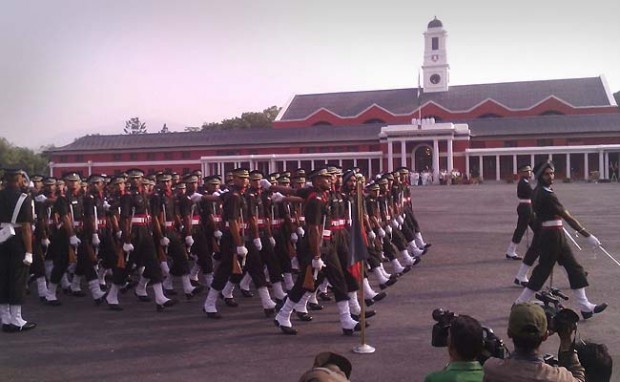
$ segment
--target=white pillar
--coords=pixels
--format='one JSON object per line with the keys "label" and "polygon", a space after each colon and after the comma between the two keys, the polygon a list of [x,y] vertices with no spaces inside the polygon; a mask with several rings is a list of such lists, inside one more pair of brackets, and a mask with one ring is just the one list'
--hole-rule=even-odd
{"label": "white pillar", "polygon": [[[372,168],[372,160],[370,157],[368,160],[368,172],[367,177],[368,175],[368,180],[372,179],[373,175]],[[355,158],[354,162],[354,166],[357,167],[357,161]]]}
{"label": "white pillar", "polygon": [[469,159],[469,155],[470,154],[466,153],[465,158],[465,173],[467,176],[468,180],[470,180],[470,168]]}
{"label": "white pillar", "polygon": [[610,153],[606,152],[604,154],[604,161],[605,175],[604,179],[608,179],[610,178],[609,169],[609,154]]}
{"label": "white pillar", "polygon": [[570,153],[566,153],[566,178],[571,178],[571,173],[570,168],[571,170],[570,161]]}
{"label": "white pillar", "polygon": [[531,154],[530,157],[530,164],[532,168],[537,164],[534,162],[535,158],[534,154]]}
{"label": "white pillar", "polygon": [[401,166],[406,166],[406,141],[402,140],[404,141],[401,141]]}
{"label": "white pillar", "polygon": [[584,180],[586,180],[586,182],[589,178],[589,157],[587,152],[584,152]]}
{"label": "white pillar", "polygon": [[499,181],[501,177],[500,176],[500,155],[496,155],[495,160],[496,158],[496,181]]}
{"label": "white pillar", "polygon": [[435,184],[439,183],[439,149],[438,140],[434,138],[433,143],[433,159],[432,157],[433,165],[433,176],[434,180],[433,183]]}
{"label": "white pillar", "polygon": [[481,154],[479,157],[479,177],[480,179],[484,179],[483,172],[483,157]]}
{"label": "white pillar", "polygon": [[449,173],[453,170],[454,166],[453,144],[453,139],[448,139],[447,144],[447,169],[446,169]]}
{"label": "white pillar", "polygon": [[392,141],[388,140],[387,142],[388,148],[388,156],[387,160],[388,164],[388,171],[392,172],[393,170],[393,152]]}
{"label": "white pillar", "polygon": [[515,154],[513,154],[513,174],[517,174],[518,170],[517,165],[518,167],[517,160],[517,155]]}
{"label": "white pillar", "polygon": [[89,176],[92,175],[92,160],[88,160],[88,174]]}
{"label": "white pillar", "polygon": [[604,176],[605,172],[604,170],[605,168],[604,155],[603,150],[599,150],[599,179],[603,179],[605,175]]}
{"label": "white pillar", "polygon": [[52,177],[53,177],[54,170],[55,164],[54,162],[49,162],[49,176]]}

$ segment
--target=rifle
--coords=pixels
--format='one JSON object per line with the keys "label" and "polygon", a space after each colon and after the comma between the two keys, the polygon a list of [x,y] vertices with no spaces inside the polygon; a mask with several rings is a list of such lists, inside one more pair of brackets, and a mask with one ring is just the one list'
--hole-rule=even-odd
{"label": "rifle", "polygon": [[[71,245],[70,244],[68,254],[69,260],[69,264],[73,263],[77,264],[77,252],[78,248]],[[73,207],[71,203],[69,203],[70,212],[72,229],[73,230],[75,226],[74,216],[74,212]]]}
{"label": "rifle", "polygon": [[[97,206],[95,202],[93,206],[94,214],[94,223],[95,233],[98,234],[99,230],[98,217]],[[96,261],[99,251],[99,246],[95,247],[94,248],[94,257],[96,257],[92,260]]]}

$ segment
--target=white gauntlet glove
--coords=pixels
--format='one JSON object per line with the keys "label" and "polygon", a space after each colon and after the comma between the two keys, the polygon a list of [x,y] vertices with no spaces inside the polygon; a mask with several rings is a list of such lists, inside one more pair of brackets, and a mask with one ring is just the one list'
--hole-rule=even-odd
{"label": "white gauntlet glove", "polygon": [[301,226],[296,228],[298,229],[296,230],[299,237],[304,237],[305,233],[304,229]]}
{"label": "white gauntlet glove", "polygon": [[190,196],[190,200],[194,203],[197,203],[201,201],[203,196],[204,195],[202,195],[198,193],[195,193]]}
{"label": "white gauntlet glove", "polygon": [[41,203],[46,201],[47,199],[47,197],[45,195],[41,194],[39,195],[38,195],[33,199],[37,202],[39,202]]}
{"label": "white gauntlet glove", "polygon": [[69,239],[70,244],[75,247],[80,246],[78,245],[82,242],[81,241],[76,235],[72,235]]}
{"label": "white gauntlet glove", "polygon": [[123,232],[122,231],[118,231],[117,233],[116,231],[116,236],[118,240],[121,240]]}
{"label": "white gauntlet glove", "polygon": [[276,241],[274,237],[269,237],[269,241],[272,247],[275,248],[276,244]]}
{"label": "white gauntlet glove", "polygon": [[215,230],[213,234],[213,235],[217,240],[221,239],[222,235],[223,235],[222,231],[218,230]]}
{"label": "white gauntlet glove", "polygon": [[192,236],[190,235],[189,235],[185,237],[185,243],[187,247],[191,247],[194,243],[194,240]]}
{"label": "white gauntlet glove", "polygon": [[376,239],[376,234],[372,231],[371,230],[368,234],[368,239],[372,241]]}
{"label": "white gauntlet glove", "polygon": [[322,259],[320,257],[318,258],[313,258],[312,263],[312,268],[316,270],[320,270],[324,267],[326,266]]}
{"label": "white gauntlet glove", "polygon": [[91,243],[94,247],[100,247],[98,246],[102,243],[101,242],[97,233],[92,234]]}
{"label": "white gauntlet glove", "polygon": [[403,216],[401,215],[399,215],[396,220],[397,220],[400,225],[402,225],[404,222]]}
{"label": "white gauntlet glove", "polygon": [[389,225],[388,224],[385,228],[385,230],[387,233],[387,234],[391,235],[392,233],[392,227]]}
{"label": "white gauntlet glove", "polygon": [[399,228],[399,224],[397,220],[395,219],[394,218],[391,222],[391,224],[394,229],[398,229]]}
{"label": "white gauntlet glove", "polygon": [[124,243],[123,246],[123,251],[127,253],[133,252],[134,248],[133,244],[129,243]]}
{"label": "white gauntlet glove", "polygon": [[164,261],[160,262],[160,268],[165,278],[166,277],[170,274],[170,269],[168,264],[167,261]]}
{"label": "white gauntlet glove", "polygon": [[601,246],[601,243],[594,235],[590,234],[590,236],[586,238],[587,243],[592,246],[592,247],[597,248]]}
{"label": "white gauntlet glove", "polygon": [[104,211],[108,211],[111,207],[111,205],[106,201],[108,200],[104,200],[103,205],[103,207]]}
{"label": "white gauntlet glove", "polygon": [[163,247],[168,247],[170,243],[170,239],[164,236],[164,237],[160,239],[160,245]]}
{"label": "white gauntlet glove", "polygon": [[296,243],[298,240],[298,236],[294,231],[290,236],[290,240],[294,243]]}
{"label": "white gauntlet glove", "polygon": [[23,260],[23,264],[27,266],[29,266],[31,265],[33,261],[33,257],[32,253],[26,252]]}
{"label": "white gauntlet glove", "polygon": [[257,238],[253,239],[253,244],[258,251],[261,251],[262,249],[262,243],[260,238]]}
{"label": "white gauntlet glove", "polygon": [[271,194],[271,198],[272,202],[277,203],[279,203],[283,201],[285,197],[284,195],[278,192]]}
{"label": "white gauntlet glove", "polygon": [[248,253],[248,251],[246,247],[242,245],[243,246],[237,246],[236,249],[236,254],[239,256],[245,257]]}
{"label": "white gauntlet glove", "polygon": [[263,189],[268,190],[270,189],[271,185],[271,184],[268,179],[262,178],[264,179],[261,179],[260,183]]}
{"label": "white gauntlet glove", "polygon": [[47,238],[43,239],[42,238],[41,243],[42,247],[47,248],[51,243],[49,239]]}
{"label": "white gauntlet glove", "polygon": [[386,236],[386,232],[383,228],[379,228],[378,231],[378,235],[380,238],[384,238]]}

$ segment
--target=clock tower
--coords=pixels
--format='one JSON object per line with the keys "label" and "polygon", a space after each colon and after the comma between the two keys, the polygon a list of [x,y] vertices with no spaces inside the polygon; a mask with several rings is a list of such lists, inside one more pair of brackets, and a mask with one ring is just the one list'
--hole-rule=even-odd
{"label": "clock tower", "polygon": [[446,45],[447,33],[443,28],[442,22],[435,17],[428,25],[427,30],[424,34],[425,41],[424,58],[422,69],[423,69],[423,87],[425,93],[440,92],[448,91],[449,75],[449,65],[447,59],[447,52]]}

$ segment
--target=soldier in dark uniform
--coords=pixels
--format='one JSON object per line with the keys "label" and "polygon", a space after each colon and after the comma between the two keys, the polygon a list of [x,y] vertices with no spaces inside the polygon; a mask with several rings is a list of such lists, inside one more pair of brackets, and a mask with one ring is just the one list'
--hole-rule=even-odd
{"label": "soldier in dark uniform", "polygon": [[284,334],[297,334],[290,321],[290,317],[295,306],[306,293],[312,293],[316,285],[307,285],[306,275],[311,272],[315,276],[322,272],[321,278],[315,281],[320,282],[325,275],[332,286],[339,313],[339,317],[342,330],[345,335],[352,335],[354,331],[361,330],[360,324],[351,317],[348,292],[342,266],[337,255],[336,247],[331,241],[331,237],[328,208],[329,198],[328,194],[331,187],[332,175],[323,167],[310,174],[313,185],[312,189],[300,189],[296,195],[305,199],[304,213],[307,229],[308,245],[298,249],[298,254],[300,265],[300,271],[299,276],[284,305],[276,316],[274,322]]}
{"label": "soldier in dark uniform", "polygon": [[136,169],[128,170],[130,186],[126,194],[122,196],[120,202],[121,208],[120,215],[123,234],[123,251],[129,255],[129,265],[133,263],[145,268],[135,291],[140,301],[151,301],[146,292],[146,286],[150,281],[154,291],[157,311],[161,311],[177,303],[177,300],[169,299],[164,295],[162,285],[163,277],[152,233],[151,224],[159,224],[158,220],[152,218],[148,196],[144,191],[142,180],[144,175],[143,171]]}
{"label": "soldier in dark uniform", "polygon": [[0,313],[2,324],[2,331],[7,332],[18,332],[32,329],[37,325],[33,322],[27,322],[22,317],[22,308],[25,292],[24,286],[27,280],[29,267],[33,263],[32,244],[32,233],[33,215],[32,200],[27,194],[23,193],[21,187],[25,173],[21,170],[4,170],[5,188],[0,191],[0,229],[2,229],[2,239],[0,243]]}
{"label": "soldier in dark uniform", "polygon": [[531,178],[531,167],[528,165],[524,165],[519,168],[519,174],[520,178],[517,187],[518,206],[517,209],[518,219],[517,224],[505,255],[507,259],[518,260],[522,260],[522,257],[516,253],[516,249],[528,227],[532,222],[532,210],[531,203],[532,189],[529,183],[529,179]]}
{"label": "soldier in dark uniform", "polygon": [[395,178],[398,177],[399,183],[398,183],[401,194],[402,213],[403,227],[407,227],[412,232],[416,247],[423,252],[429,248],[431,244],[424,241],[419,223],[414,213],[413,208],[410,185],[409,183],[410,175],[410,170],[406,167],[399,167],[395,173]]}
{"label": "soldier in dark uniform", "polygon": [[588,299],[585,293],[585,288],[588,284],[585,272],[582,266],[577,262],[567,241],[563,229],[563,221],[583,236],[591,246],[596,247],[601,245],[600,241],[586,230],[563,206],[551,187],[554,179],[554,167],[552,162],[548,161],[539,164],[533,169],[538,182],[532,198],[534,212],[540,225],[539,263],[534,269],[528,285],[514,303],[523,303],[529,301],[541,288],[551,273],[556,262],[563,266],[567,273],[571,289],[574,293],[584,319],[590,318],[593,314],[601,312],[607,308],[607,303],[597,304],[592,304]]}
{"label": "soldier in dark uniform", "polygon": [[[210,286],[213,280],[213,258],[220,258],[220,241],[222,237],[222,202],[220,198],[217,200],[203,200],[200,202],[201,218],[206,239],[207,251],[210,255],[211,260],[210,265],[206,263],[199,267],[204,279],[205,285]],[[221,182],[221,178],[217,175],[213,175],[204,178],[205,195],[219,196],[221,192],[220,188]]]}
{"label": "soldier in dark uniform", "polygon": [[125,192],[125,178],[121,176],[111,178],[109,185],[109,190],[106,201],[104,201],[104,208],[106,211],[107,227],[108,225],[107,236],[110,250],[105,252],[103,262],[112,268],[112,283],[105,299],[110,310],[121,311],[123,307],[119,306],[118,293],[125,285],[127,277],[126,264],[126,257],[122,249],[123,244],[122,239],[122,230],[120,218],[120,201]]}

